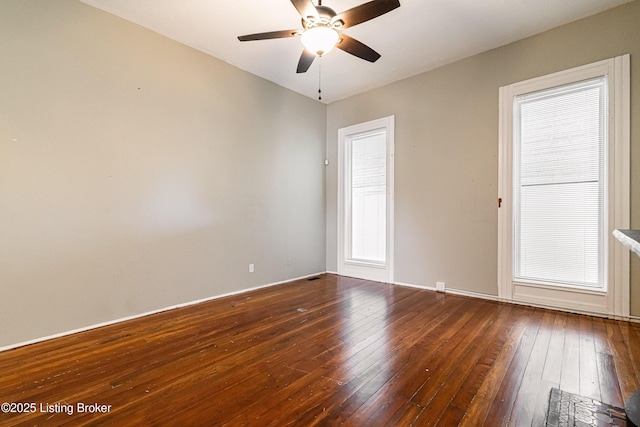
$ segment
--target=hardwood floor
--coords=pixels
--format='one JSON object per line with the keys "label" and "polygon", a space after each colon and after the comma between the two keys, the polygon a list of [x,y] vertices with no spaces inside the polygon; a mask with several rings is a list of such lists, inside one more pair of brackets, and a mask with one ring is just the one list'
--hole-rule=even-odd
{"label": "hardwood floor", "polygon": [[318,281],[302,280],[167,312],[0,353],[0,402],[36,403],[35,413],[0,413],[0,425],[74,425],[93,424],[124,425],[309,426],[313,425],[382,426],[500,426],[543,426],[551,387],[555,387],[618,406],[640,386],[640,325],[469,298],[324,274]]}

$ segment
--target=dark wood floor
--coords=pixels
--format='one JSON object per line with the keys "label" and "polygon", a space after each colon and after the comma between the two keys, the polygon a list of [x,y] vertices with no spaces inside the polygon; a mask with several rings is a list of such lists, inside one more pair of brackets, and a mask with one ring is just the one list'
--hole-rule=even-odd
{"label": "dark wood floor", "polygon": [[[303,280],[184,308],[0,353],[0,402],[36,403],[35,413],[0,413],[0,424],[51,425],[111,424],[124,425],[308,426],[312,425],[387,426],[456,426],[543,425],[550,389],[556,387],[618,406],[640,385],[640,325],[499,303],[329,275],[314,281]],[[106,413],[78,413],[78,403],[111,405]],[[71,408],[74,413],[55,412]]]}

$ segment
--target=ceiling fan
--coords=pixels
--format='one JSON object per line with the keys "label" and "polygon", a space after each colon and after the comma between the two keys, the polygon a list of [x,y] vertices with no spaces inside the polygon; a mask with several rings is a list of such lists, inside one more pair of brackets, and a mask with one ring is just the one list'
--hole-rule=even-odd
{"label": "ceiling fan", "polygon": [[297,67],[297,73],[303,73],[307,71],[313,62],[316,56],[322,56],[335,47],[362,59],[372,62],[377,61],[381,55],[368,46],[341,32],[341,30],[360,24],[394,10],[400,6],[399,0],[373,0],[337,14],[333,9],[322,5],[322,0],[315,6],[311,0],[290,0],[301,16],[303,29],[283,30],[245,35],[237,37],[241,41],[249,41],[293,37],[300,36],[304,48]]}

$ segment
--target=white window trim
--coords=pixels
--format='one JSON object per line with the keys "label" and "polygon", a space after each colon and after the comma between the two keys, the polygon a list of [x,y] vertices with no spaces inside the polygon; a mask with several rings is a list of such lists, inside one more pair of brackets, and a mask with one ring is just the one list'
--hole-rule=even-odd
{"label": "white window trim", "polygon": [[[385,117],[339,129],[338,134],[338,204],[337,269],[339,275],[351,275],[358,277],[390,283],[394,282],[394,170],[394,129],[395,115]],[[350,135],[372,131],[380,128],[385,128],[387,140],[387,184],[387,224],[386,247],[387,260],[385,265],[368,262],[355,262],[346,260],[345,235],[345,222],[348,208],[344,189],[345,183],[344,169],[347,158],[345,139]]]}
{"label": "white window trim", "polygon": [[[498,196],[502,202],[498,212],[498,295],[501,300],[602,315],[623,319],[629,319],[629,251],[610,234],[615,229],[628,229],[630,221],[630,55],[624,55],[502,87],[499,91],[499,177]],[[609,134],[608,157],[609,166],[608,247],[606,270],[608,277],[608,288],[606,292],[583,289],[560,288],[541,285],[513,283],[513,264],[512,199],[513,193],[512,182],[513,101],[515,96],[596,77],[607,75],[609,83]]]}

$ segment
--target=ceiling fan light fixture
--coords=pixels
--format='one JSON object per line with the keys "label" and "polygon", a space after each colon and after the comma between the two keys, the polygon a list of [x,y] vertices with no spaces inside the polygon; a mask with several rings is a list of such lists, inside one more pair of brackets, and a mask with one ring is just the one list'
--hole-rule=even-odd
{"label": "ceiling fan light fixture", "polygon": [[320,56],[324,55],[333,49],[339,41],[339,35],[337,31],[327,26],[316,26],[306,30],[301,37],[301,41],[303,45],[308,51]]}

